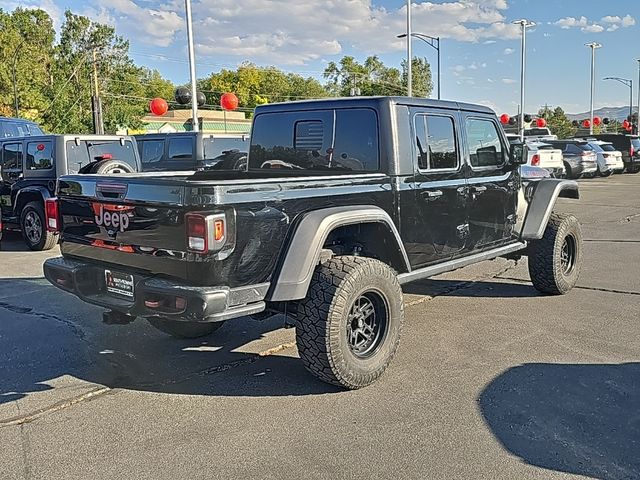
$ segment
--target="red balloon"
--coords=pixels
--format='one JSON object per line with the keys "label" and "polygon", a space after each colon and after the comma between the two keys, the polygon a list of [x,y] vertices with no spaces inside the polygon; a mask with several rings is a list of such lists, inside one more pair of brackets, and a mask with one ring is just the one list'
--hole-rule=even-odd
{"label": "red balloon", "polygon": [[597,126],[601,125],[602,121],[600,117],[596,116],[595,116],[593,120],[594,125]]}
{"label": "red balloon", "polygon": [[221,96],[220,105],[225,110],[236,110],[239,105],[239,101],[236,95],[232,93],[226,93]]}
{"label": "red balloon", "polygon": [[536,123],[537,127],[541,128],[546,127],[547,123],[545,119],[543,118],[538,118],[536,121]]}
{"label": "red balloon", "polygon": [[624,129],[628,129],[630,125],[630,122],[628,120],[624,120],[622,123],[622,125]]}
{"label": "red balloon", "polygon": [[509,115],[505,113],[500,116],[500,120],[502,124],[506,124],[509,123],[510,117]]}
{"label": "red balloon", "polygon": [[168,103],[164,99],[160,98],[154,98],[150,103],[149,107],[151,112],[155,115],[160,116],[165,114],[168,110]]}
{"label": "red balloon", "polygon": [[583,126],[584,128],[588,128],[592,125],[591,124],[590,120],[584,120],[583,122]]}

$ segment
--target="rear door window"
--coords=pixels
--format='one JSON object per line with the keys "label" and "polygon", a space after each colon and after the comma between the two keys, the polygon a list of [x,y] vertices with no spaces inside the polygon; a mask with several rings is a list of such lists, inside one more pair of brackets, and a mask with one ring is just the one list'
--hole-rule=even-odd
{"label": "rear door window", "polygon": [[469,148],[471,165],[475,168],[490,167],[494,167],[503,165],[505,161],[505,150],[500,139],[496,123],[489,120],[477,119],[468,119],[466,123],[467,127],[467,136]]}
{"label": "rear door window", "polygon": [[3,170],[11,170],[15,171],[17,170],[22,171],[23,158],[22,151],[22,143],[8,143],[4,145],[3,149],[2,166]]}
{"label": "rear door window", "polygon": [[161,140],[140,140],[137,142],[141,144],[141,160],[143,165],[153,164],[161,161],[164,155],[165,141],[160,139]]}
{"label": "rear door window", "polygon": [[193,138],[189,137],[177,137],[168,139],[168,160],[179,160],[184,159],[193,160],[194,155],[194,151],[193,146],[194,142]]}
{"label": "rear door window", "polygon": [[420,114],[415,117],[416,138],[418,157],[418,166],[420,170],[428,170],[432,171],[443,170],[457,169],[459,162],[458,152],[453,118],[445,116],[427,115]]}
{"label": "rear door window", "polygon": [[31,170],[48,170],[53,168],[53,151],[52,142],[48,141],[42,141],[38,142],[27,142],[26,169]]}

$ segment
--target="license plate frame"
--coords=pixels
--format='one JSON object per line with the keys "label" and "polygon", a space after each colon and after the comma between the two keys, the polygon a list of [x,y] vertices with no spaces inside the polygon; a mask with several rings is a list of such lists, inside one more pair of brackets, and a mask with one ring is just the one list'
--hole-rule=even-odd
{"label": "license plate frame", "polygon": [[133,275],[128,274],[121,272],[105,269],[104,272],[104,277],[106,292],[120,298],[125,298],[129,300],[133,300],[135,295],[135,284]]}

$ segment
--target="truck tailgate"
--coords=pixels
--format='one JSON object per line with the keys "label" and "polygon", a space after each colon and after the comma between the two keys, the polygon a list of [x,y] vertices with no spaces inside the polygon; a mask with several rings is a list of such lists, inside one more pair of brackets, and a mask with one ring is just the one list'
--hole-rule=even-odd
{"label": "truck tailgate", "polygon": [[181,177],[147,178],[140,176],[109,176],[80,175],[63,177],[58,185],[59,210],[61,218],[61,247],[63,254],[110,263],[116,265],[123,264],[138,270],[184,278],[187,274],[185,263],[187,252],[184,223],[185,197],[186,188]]}

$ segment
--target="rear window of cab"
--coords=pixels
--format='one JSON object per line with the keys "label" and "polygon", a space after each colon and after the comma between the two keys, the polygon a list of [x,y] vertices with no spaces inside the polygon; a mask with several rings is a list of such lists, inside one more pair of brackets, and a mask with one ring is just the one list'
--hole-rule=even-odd
{"label": "rear window of cab", "polygon": [[324,172],[332,174],[362,172],[376,172],[380,170],[380,161],[377,113],[373,109],[365,108],[318,110],[300,112],[279,112],[258,114],[254,120],[249,157],[249,170],[290,170]]}

